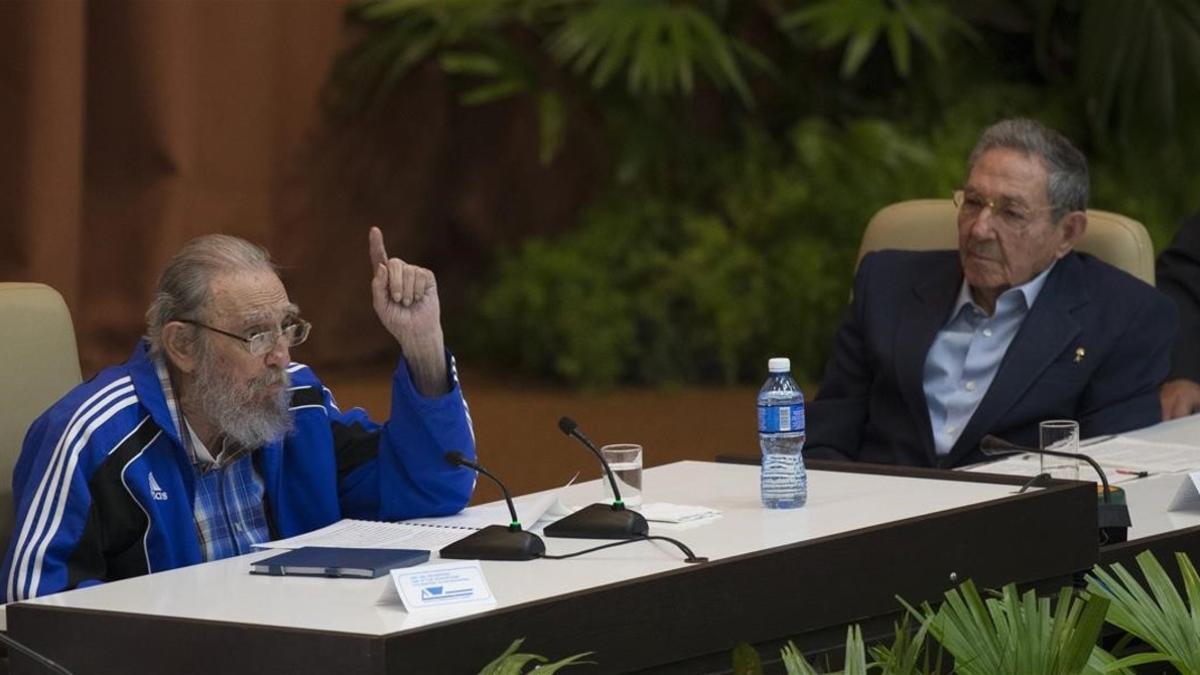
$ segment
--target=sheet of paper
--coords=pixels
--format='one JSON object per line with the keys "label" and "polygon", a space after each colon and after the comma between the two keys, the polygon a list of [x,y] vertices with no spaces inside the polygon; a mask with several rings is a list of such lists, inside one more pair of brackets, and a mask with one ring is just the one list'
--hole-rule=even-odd
{"label": "sheet of paper", "polygon": [[[418,525],[430,525],[440,527],[460,527],[479,529],[492,525],[510,525],[511,517],[506,504],[502,502],[469,507],[457,514],[443,517],[414,519],[406,522]],[[520,522],[527,528],[539,519],[554,502],[558,495],[558,490],[545,493],[540,493],[518,497],[513,500]]]}
{"label": "sheet of paper", "polygon": [[[961,469],[967,471],[1034,477],[1041,472],[1040,467],[1039,456],[1032,454],[1017,454],[992,462],[972,465]],[[1129,481],[1140,477],[1135,473],[1120,473],[1101,463],[1106,472],[1110,485]],[[1079,469],[1079,480],[1091,480],[1098,483],[1102,481],[1091,466],[1084,462],[1080,462]]]}
{"label": "sheet of paper", "polygon": [[[1147,474],[1173,473],[1200,469],[1200,447],[1176,444],[1154,442],[1118,435],[1095,442],[1081,441],[1079,452],[1091,457],[1104,468],[1111,485],[1133,480]],[[1039,456],[1031,453],[1024,453],[1003,458],[993,462],[967,466],[964,470],[1014,475],[1035,476],[1039,471]],[[1080,480],[1099,480],[1093,469],[1085,463],[1080,463]]]}
{"label": "sheet of paper", "polygon": [[408,548],[430,550],[437,550],[448,544],[470,535],[473,531],[468,529],[456,529],[413,525],[405,522],[394,523],[344,519],[326,527],[287,539],[257,544],[255,548],[291,549],[309,546],[357,548]]}
{"label": "sheet of paper", "polygon": [[[504,501],[490,504],[468,507],[458,514],[444,517],[414,519],[398,523],[345,519],[315,531],[282,540],[257,544],[256,548],[288,549],[311,546],[358,548],[410,548],[436,550],[467,536],[476,530],[492,525],[510,525],[511,516]],[[562,489],[572,484],[578,476],[578,472],[563,488],[519,497],[513,500],[519,518],[525,529],[529,529],[558,501]]]}
{"label": "sheet of paper", "polygon": [[1088,454],[1103,466],[1138,471],[1146,471],[1152,474],[1181,472],[1200,469],[1200,447],[1147,441],[1123,436],[1117,436],[1099,443],[1081,445],[1080,451]]}
{"label": "sheet of paper", "polygon": [[647,521],[679,524],[714,519],[721,515],[721,511],[704,506],[680,505],[662,502],[645,503],[640,510]]}

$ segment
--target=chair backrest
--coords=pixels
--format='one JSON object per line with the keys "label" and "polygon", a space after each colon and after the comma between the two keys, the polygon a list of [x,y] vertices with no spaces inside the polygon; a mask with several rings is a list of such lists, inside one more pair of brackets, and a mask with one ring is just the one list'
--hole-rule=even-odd
{"label": "chair backrest", "polygon": [[12,488],[12,471],[28,427],[34,419],[81,381],[81,373],[73,324],[67,307],[61,295],[49,286],[33,283],[0,283],[0,544],[6,548],[13,527],[14,511]]}
{"label": "chair backrest", "polygon": [[[876,213],[869,222],[863,236],[858,255],[859,260],[868,252],[885,249],[918,250],[957,249],[957,210],[950,199],[920,199],[901,202],[887,206]],[[1127,272],[1151,285],[1155,283],[1153,246],[1147,231],[1140,222],[1115,213],[1098,210],[1087,210],[1088,226],[1085,234],[1075,247]]]}

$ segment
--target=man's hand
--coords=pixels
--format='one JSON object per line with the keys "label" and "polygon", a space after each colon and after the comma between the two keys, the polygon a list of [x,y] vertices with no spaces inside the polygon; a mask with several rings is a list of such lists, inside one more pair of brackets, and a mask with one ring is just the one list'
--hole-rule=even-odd
{"label": "man's hand", "polygon": [[1161,387],[1160,396],[1163,417],[1164,421],[1193,414],[1200,411],[1200,384],[1194,381],[1182,378],[1168,381]]}
{"label": "man's hand", "polygon": [[372,286],[373,306],[384,327],[396,338],[407,361],[415,384],[422,393],[428,396],[440,395],[449,390],[445,361],[444,342],[440,321],[440,309],[434,274],[428,269],[407,263],[398,258],[388,258],[382,233],[376,226],[369,231],[369,247],[373,273]]}

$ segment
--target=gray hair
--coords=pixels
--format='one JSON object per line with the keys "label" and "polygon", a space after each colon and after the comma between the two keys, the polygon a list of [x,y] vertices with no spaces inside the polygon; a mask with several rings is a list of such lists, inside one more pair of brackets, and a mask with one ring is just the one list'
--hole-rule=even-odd
{"label": "gray hair", "polygon": [[147,335],[152,353],[161,350],[161,332],[166,323],[177,319],[195,317],[204,309],[211,297],[211,281],[223,273],[246,271],[276,271],[265,249],[238,237],[214,233],[193,239],[172,257],[159,279],[154,299],[146,313]]}
{"label": "gray hair", "polygon": [[1023,118],[1014,118],[1000,121],[987,128],[976,143],[968,162],[968,174],[985,151],[997,148],[1011,149],[1040,160],[1047,172],[1047,197],[1053,209],[1053,220],[1056,222],[1069,212],[1086,210],[1089,190],[1089,173],[1086,157],[1060,133],[1034,120]]}

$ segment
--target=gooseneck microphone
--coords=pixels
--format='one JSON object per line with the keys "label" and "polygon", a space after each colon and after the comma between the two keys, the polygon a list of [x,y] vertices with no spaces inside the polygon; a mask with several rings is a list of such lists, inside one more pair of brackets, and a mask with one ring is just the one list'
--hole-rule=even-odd
{"label": "gooseneck microphone", "polygon": [[491,525],[441,549],[439,553],[441,558],[479,560],[531,560],[542,556],[545,552],[544,542],[535,534],[523,530],[509,492],[504,484],[498,478],[478,464],[466,459],[459,451],[449,451],[443,457],[452,466],[469,468],[497,483],[502,492],[511,516],[511,522],[508,526]]}
{"label": "gooseneck microphone", "polygon": [[609,465],[593,442],[579,430],[576,422],[570,418],[563,416],[558,422],[558,427],[565,435],[575,438],[592,452],[601,463],[613,491],[614,499],[613,508],[619,510],[625,508],[620,492],[618,483]]}
{"label": "gooseneck microphone", "polygon": [[980,449],[986,456],[994,456],[1018,453],[1029,453],[1068,458],[1087,462],[1100,478],[1102,485],[1102,503],[1097,505],[1098,511],[1098,525],[1101,534],[1102,544],[1119,542],[1127,540],[1127,530],[1131,525],[1131,520],[1127,505],[1123,503],[1113,503],[1111,499],[1110,486],[1106,474],[1098,462],[1086,454],[1075,453],[1021,446],[989,434],[981,440]]}
{"label": "gooseneck microphone", "polygon": [[613,489],[614,499],[613,504],[592,504],[544,528],[545,535],[551,537],[601,539],[633,539],[648,536],[648,525],[644,517],[635,511],[627,510],[622,500],[617,482],[609,464],[591,441],[578,430],[578,425],[568,417],[562,417],[557,424],[563,433],[576,439],[591,451],[599,460]]}

